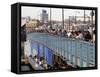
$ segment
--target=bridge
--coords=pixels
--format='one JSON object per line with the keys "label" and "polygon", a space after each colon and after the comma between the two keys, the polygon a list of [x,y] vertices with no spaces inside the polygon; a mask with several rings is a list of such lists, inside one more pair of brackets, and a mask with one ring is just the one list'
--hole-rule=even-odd
{"label": "bridge", "polygon": [[[41,33],[36,32],[32,33],[28,33],[27,36],[27,41],[28,39],[31,45],[31,54],[37,53],[40,56],[44,56],[44,57],[48,64],[52,66],[53,65],[52,60],[53,60],[52,55],[53,54],[58,55],[65,61],[66,61],[67,64],[72,66],[73,67],[77,67],[75,66],[82,67],[91,67],[95,66],[95,44],[93,43],[82,40],[71,38],[62,37],[57,35],[52,35],[48,33]],[[34,49],[38,52],[34,52],[33,50]]]}

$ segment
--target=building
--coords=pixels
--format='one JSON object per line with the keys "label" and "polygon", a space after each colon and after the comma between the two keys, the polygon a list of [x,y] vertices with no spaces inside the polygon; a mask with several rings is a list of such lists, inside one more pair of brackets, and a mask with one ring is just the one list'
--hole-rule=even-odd
{"label": "building", "polygon": [[25,16],[27,17],[22,17],[21,20],[21,27],[27,23],[27,22],[31,20],[30,16]]}
{"label": "building", "polygon": [[48,22],[48,15],[46,10],[42,10],[42,13],[40,15],[40,19],[43,24],[47,24]]}
{"label": "building", "polygon": [[39,21],[35,19],[31,19],[30,21],[26,23],[26,30],[27,32],[31,32],[34,31],[35,28],[39,26]]}

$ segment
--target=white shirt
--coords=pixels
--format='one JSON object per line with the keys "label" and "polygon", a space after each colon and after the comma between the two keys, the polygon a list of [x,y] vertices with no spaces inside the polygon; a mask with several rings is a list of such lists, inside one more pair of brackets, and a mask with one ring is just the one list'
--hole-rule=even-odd
{"label": "white shirt", "polygon": [[71,35],[71,33],[69,32],[67,34],[69,38]]}
{"label": "white shirt", "polygon": [[83,34],[81,33],[77,36],[75,37],[78,38],[83,39]]}

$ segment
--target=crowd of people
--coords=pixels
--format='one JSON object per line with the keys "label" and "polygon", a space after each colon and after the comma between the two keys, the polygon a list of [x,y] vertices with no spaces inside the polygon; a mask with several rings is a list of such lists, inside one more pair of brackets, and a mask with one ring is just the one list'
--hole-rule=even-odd
{"label": "crowd of people", "polygon": [[80,31],[82,30],[76,31],[68,31],[64,29],[45,29],[43,30],[35,30],[38,32],[42,32],[49,33],[53,35],[58,35],[64,37],[72,38],[79,39],[92,42],[95,42],[95,30],[92,31],[92,34],[91,32],[87,30],[88,31]]}
{"label": "crowd of people", "polygon": [[[49,65],[46,63],[43,57],[38,58],[38,56],[36,54],[34,57],[30,56],[34,61],[33,65],[32,63],[32,68],[34,69],[38,69],[36,68],[41,69],[46,69],[44,70],[50,69]],[[39,66],[40,66],[40,67],[39,68]]]}
{"label": "crowd of people", "polygon": [[[64,61],[59,57],[57,55],[58,59],[56,59],[54,58],[53,62],[54,60],[53,64],[54,62],[53,66],[51,66],[48,64],[46,62],[44,58],[45,57],[40,57],[39,59],[37,55],[34,56],[32,57],[33,56],[28,56],[30,57],[34,60],[34,64],[33,62],[32,67],[35,71],[38,67],[38,71],[39,70],[43,69],[42,70],[55,69],[62,69],[71,68],[71,66],[67,65],[65,61]],[[61,61],[56,61],[59,59]],[[56,55],[55,54],[55,56],[56,56]]]}

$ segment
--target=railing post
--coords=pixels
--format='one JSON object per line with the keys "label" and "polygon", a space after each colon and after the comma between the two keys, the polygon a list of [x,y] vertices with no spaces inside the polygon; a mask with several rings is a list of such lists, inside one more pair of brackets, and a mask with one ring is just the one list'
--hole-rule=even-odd
{"label": "railing post", "polygon": [[80,67],[84,66],[83,65],[83,59],[82,54],[83,56],[82,52],[83,46],[82,48],[82,43],[81,41],[81,46],[80,57]]}

